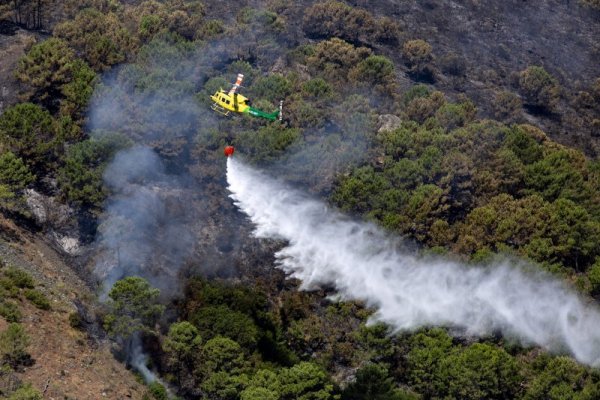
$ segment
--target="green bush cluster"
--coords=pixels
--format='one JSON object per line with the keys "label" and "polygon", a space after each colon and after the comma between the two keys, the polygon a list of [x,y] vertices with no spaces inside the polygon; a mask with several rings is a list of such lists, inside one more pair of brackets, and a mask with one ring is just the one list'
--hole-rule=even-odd
{"label": "green bush cluster", "polygon": [[[462,253],[473,254],[483,249],[499,250],[506,245],[537,261],[551,264],[560,263],[577,271],[585,271],[599,254],[600,215],[597,208],[598,192],[593,165],[579,152],[549,142],[541,131],[527,125],[509,127],[493,122],[469,122],[470,118],[455,119],[461,109],[455,105],[448,109],[448,104],[439,108],[430,127],[405,122],[401,128],[381,135],[379,144],[385,155],[383,168],[378,170],[370,166],[361,167],[342,180],[331,199],[345,210],[365,215],[380,222],[389,229],[397,230],[431,245],[444,245]],[[441,123],[440,119],[448,118],[450,122]],[[413,102],[426,97],[414,97]]]}
{"label": "green bush cluster", "polygon": [[331,0],[324,2],[320,2],[313,5],[306,10],[303,21],[303,29],[309,36],[323,38],[338,37],[353,43],[383,43],[394,44],[397,42],[400,31],[399,26],[392,20],[388,18],[376,18],[366,10],[359,8],[352,7],[342,2]]}
{"label": "green bush cluster", "polygon": [[559,100],[560,92],[560,87],[555,78],[542,67],[538,66],[531,66],[519,73],[519,89],[527,104],[539,108],[548,112],[554,111]]}
{"label": "green bush cluster", "polygon": [[50,303],[46,296],[38,290],[34,289],[25,289],[23,293],[25,297],[30,301],[38,308],[44,310],[48,310],[51,308]]}

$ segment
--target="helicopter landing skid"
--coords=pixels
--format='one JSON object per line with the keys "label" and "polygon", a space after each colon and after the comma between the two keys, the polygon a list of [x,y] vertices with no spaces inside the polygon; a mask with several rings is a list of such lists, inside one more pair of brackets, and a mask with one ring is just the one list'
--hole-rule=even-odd
{"label": "helicopter landing skid", "polygon": [[230,112],[231,111],[227,110],[220,106],[215,103],[214,102],[211,108],[213,108],[211,109],[225,116],[228,116]]}

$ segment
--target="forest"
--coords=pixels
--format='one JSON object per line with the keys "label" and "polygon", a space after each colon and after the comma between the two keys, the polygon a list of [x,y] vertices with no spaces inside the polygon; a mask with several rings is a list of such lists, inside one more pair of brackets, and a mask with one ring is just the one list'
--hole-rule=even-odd
{"label": "forest", "polygon": [[[13,0],[0,2],[0,44],[26,33],[22,54],[0,69],[2,84],[19,94],[0,102],[0,213],[40,238],[55,232],[79,238],[79,254],[62,254],[95,293],[93,314],[75,311],[68,316],[70,325],[93,340],[110,342],[115,356],[147,386],[143,399],[290,400],[513,399],[600,399],[600,366],[582,363],[568,351],[552,352],[493,332],[480,337],[450,326],[422,326],[415,330],[400,330],[374,319],[378,311],[360,301],[335,300],[335,286],[300,291],[301,282],[278,269],[275,255],[286,243],[252,237],[253,227],[228,197],[223,146],[234,145],[235,156],[359,221],[373,223],[420,255],[442,257],[472,268],[490,268],[501,260],[517,260],[562,283],[593,308],[600,299],[600,52],[600,2],[543,0],[538,7],[511,0],[500,6],[491,1],[241,1],[234,4],[208,0]],[[47,388],[20,378],[35,362],[26,350],[36,332],[24,330],[24,310],[47,312],[53,307],[36,278],[2,258],[0,273],[0,398],[41,400]],[[221,88],[228,90],[238,73],[245,74],[241,91],[258,109],[272,111],[283,99],[283,121],[265,121],[245,115],[223,116],[211,110],[210,95]],[[546,52],[552,37],[541,32],[538,46],[520,55],[505,38],[537,40],[515,14],[522,12],[535,21],[550,9],[558,14],[551,27],[577,33],[556,39],[574,55]],[[41,223],[30,205],[33,191],[69,209],[68,217],[49,216]]]}

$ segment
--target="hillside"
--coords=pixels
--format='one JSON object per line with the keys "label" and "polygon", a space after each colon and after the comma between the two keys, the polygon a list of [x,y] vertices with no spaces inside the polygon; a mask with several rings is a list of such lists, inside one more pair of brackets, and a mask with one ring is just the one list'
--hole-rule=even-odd
{"label": "hillside", "polygon": [[[596,1],[439,0],[417,1],[239,1],[236,5],[208,0],[143,0],[25,1],[0,4],[0,205],[2,228],[0,284],[0,395],[10,398],[104,398],[265,400],[320,399],[594,399],[600,397],[600,310],[600,66],[600,10]],[[216,111],[210,96],[222,87],[226,93],[239,73],[245,75],[238,92],[252,100]],[[226,144],[236,147],[232,160],[222,156]],[[282,121],[275,117],[283,100]]]}
{"label": "hillside", "polygon": [[[62,257],[37,235],[23,230],[3,217],[0,221],[2,235],[0,243],[0,254],[3,269],[15,267],[31,275],[39,288],[48,300],[50,305],[48,310],[41,309],[20,296],[15,300],[21,315],[21,322],[32,341],[27,351],[32,360],[13,374],[1,374],[0,392],[6,394],[14,383],[20,381],[31,384],[42,392],[45,398],[75,398],[79,399],[118,398],[142,399],[145,390],[142,384],[136,381],[134,374],[113,358],[110,349],[111,345],[102,335],[98,336],[94,314],[95,304],[94,296],[89,287],[80,280],[72,267],[65,264]],[[9,323],[0,316],[0,330],[4,331]],[[73,326],[73,316],[81,316],[81,326]],[[89,327],[89,332],[85,332],[84,326]]]}

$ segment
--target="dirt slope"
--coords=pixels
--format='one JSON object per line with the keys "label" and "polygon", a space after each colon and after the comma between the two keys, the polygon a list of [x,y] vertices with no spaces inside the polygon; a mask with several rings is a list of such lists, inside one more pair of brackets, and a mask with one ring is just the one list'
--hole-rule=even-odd
{"label": "dirt slope", "polygon": [[[108,342],[92,338],[85,332],[72,328],[69,323],[69,315],[77,310],[76,303],[88,308],[92,307],[94,296],[70,268],[66,266],[58,254],[38,237],[25,232],[0,216],[0,258],[5,262],[16,266],[30,273],[38,283],[40,289],[50,300],[52,307],[50,311],[38,310],[30,302],[24,301],[19,304],[23,316],[22,323],[31,337],[32,341],[29,351],[35,363],[17,375],[25,382],[31,382],[40,392],[45,390],[44,399],[128,399],[141,399],[145,391],[144,386],[137,381],[133,373],[128,370],[111,355]],[[0,329],[4,329],[7,323],[0,316]]]}

